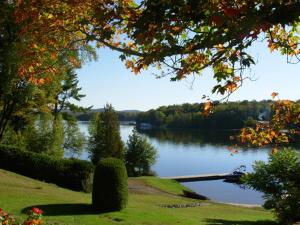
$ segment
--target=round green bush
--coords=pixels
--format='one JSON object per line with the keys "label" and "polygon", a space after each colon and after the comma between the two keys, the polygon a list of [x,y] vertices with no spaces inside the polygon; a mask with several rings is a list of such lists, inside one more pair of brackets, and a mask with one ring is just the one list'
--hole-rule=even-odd
{"label": "round green bush", "polygon": [[93,208],[98,211],[117,211],[122,209],[126,207],[128,196],[128,192],[127,175],[126,168],[123,161],[119,159],[113,158],[105,158],[99,162],[95,169],[94,176],[93,185],[92,200]]}

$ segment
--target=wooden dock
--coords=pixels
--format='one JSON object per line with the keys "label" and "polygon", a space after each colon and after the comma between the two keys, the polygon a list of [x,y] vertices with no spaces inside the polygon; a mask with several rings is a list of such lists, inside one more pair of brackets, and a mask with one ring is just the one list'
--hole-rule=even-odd
{"label": "wooden dock", "polygon": [[232,180],[239,180],[239,178],[243,175],[241,174],[224,173],[222,174],[210,174],[192,175],[183,176],[167,177],[160,177],[163,179],[168,179],[175,180],[179,182],[190,182],[199,181],[218,180],[227,180],[225,179]]}

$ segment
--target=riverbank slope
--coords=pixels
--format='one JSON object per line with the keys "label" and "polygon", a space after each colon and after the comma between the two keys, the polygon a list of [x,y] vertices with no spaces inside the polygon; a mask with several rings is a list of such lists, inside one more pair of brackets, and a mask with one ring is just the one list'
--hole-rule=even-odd
{"label": "riverbank slope", "polygon": [[48,224],[67,225],[94,225],[98,224],[113,225],[117,224],[128,225],[172,225],[176,224],[187,225],[215,225],[219,224],[224,225],[275,225],[274,218],[271,213],[261,208],[250,208],[190,199],[181,196],[182,191],[186,189],[174,181],[162,181],[157,178],[139,178],[129,179],[129,190],[130,190],[128,207],[124,210],[120,212],[104,213],[95,213],[90,210],[91,195],[86,193],[76,192],[61,188],[54,185],[41,182],[10,172],[4,170],[0,170],[0,207],[9,212],[14,212],[17,217],[26,218],[26,211],[32,207],[40,207],[45,213],[44,219]]}

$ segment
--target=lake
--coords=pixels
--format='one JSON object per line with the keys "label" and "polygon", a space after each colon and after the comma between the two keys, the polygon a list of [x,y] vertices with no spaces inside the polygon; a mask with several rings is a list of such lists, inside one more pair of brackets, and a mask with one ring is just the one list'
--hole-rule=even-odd
{"label": "lake", "polygon": [[[169,176],[192,175],[202,174],[223,173],[231,172],[242,165],[246,166],[247,171],[252,171],[252,165],[255,160],[267,160],[270,149],[266,148],[262,149],[244,149],[235,154],[231,154],[227,147],[231,145],[229,141],[229,134],[222,132],[205,132],[186,130],[162,131],[149,130],[141,132],[148,138],[150,143],[158,149],[158,159],[152,169],[158,176]],[[215,181],[205,181],[181,183],[198,193],[206,196],[212,200],[220,202],[224,202],[250,204],[263,204],[262,194],[252,190],[242,188],[235,184],[226,183],[221,180]],[[133,129],[133,125],[120,125],[121,136],[124,142],[126,142]],[[79,121],[79,127],[88,137],[88,122]],[[86,151],[79,157],[82,159],[88,159],[88,155]]]}

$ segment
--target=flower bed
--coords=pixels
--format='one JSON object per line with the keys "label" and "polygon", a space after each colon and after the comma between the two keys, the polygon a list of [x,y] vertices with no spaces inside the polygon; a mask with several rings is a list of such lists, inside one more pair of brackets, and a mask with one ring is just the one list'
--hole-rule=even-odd
{"label": "flower bed", "polygon": [[43,223],[42,216],[43,212],[41,209],[37,208],[33,208],[28,212],[28,216],[26,220],[23,223],[19,221],[14,217],[12,213],[7,213],[0,208],[0,225],[42,225]]}

